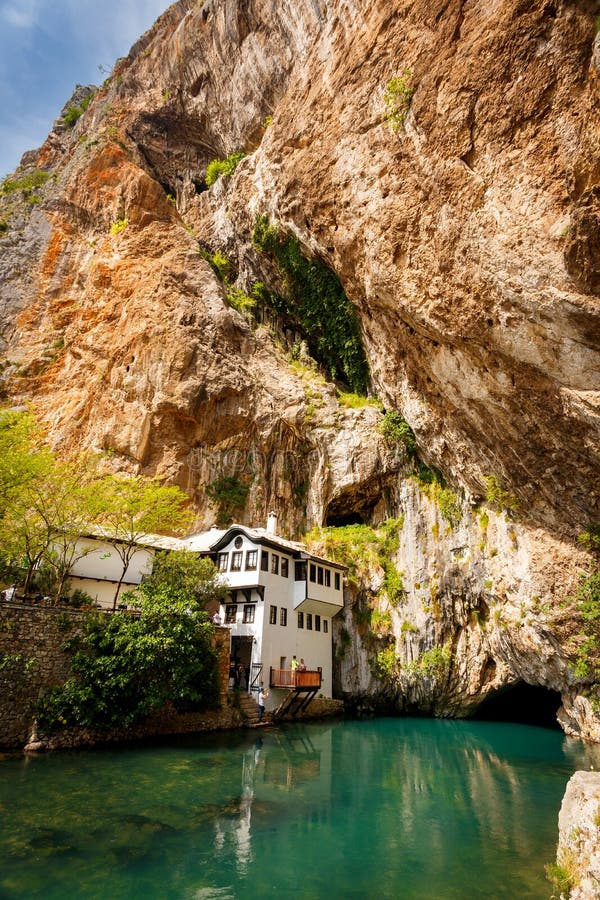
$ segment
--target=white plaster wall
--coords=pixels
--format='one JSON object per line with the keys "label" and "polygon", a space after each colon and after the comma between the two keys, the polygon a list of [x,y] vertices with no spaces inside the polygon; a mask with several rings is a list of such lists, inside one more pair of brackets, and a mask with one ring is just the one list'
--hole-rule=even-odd
{"label": "white plaster wall", "polygon": [[[118,582],[122,573],[122,561],[114,546],[104,541],[82,538],[78,543],[78,551],[85,549],[89,552],[75,563],[71,570],[70,575],[101,581],[111,581]],[[147,548],[139,548],[134,554],[125,573],[124,581],[131,585],[140,583],[143,575],[151,574],[154,554],[154,550]]]}

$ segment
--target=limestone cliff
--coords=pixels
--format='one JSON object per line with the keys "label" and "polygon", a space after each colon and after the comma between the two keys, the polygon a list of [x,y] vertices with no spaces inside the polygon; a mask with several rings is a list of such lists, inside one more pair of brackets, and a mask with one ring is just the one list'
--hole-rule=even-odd
{"label": "limestone cliff", "polygon": [[574,900],[593,900],[600,895],[600,774],[592,771],[578,771],[570,779],[562,803],[559,818],[559,842],[557,856],[557,867],[549,866],[549,873],[553,878],[561,896],[567,896]]}
{"label": "limestone cliff", "polygon": [[[87,89],[73,98],[82,115],[69,127],[62,115],[42,149],[26,156],[0,199],[0,319],[5,397],[12,403],[34,400],[57,446],[110,449],[115,467],[163,474],[189,491],[203,525],[215,516],[204,487],[229,475],[245,485],[244,521],[255,521],[275,507],[289,535],[329,520],[405,518],[394,560],[403,577],[403,600],[389,611],[388,636],[357,629],[350,599],[345,625],[354,640],[338,661],[341,690],[393,694],[395,703],[451,714],[468,712],[487,694],[521,679],[561,691],[566,728],[599,739],[599,725],[570,666],[578,627],[571,610],[558,607],[592,563],[576,546],[577,532],[600,519],[600,379],[599,370],[600,48],[593,0],[487,3],[326,0],[207,0],[179,0],[137,43],[85,109]],[[377,407],[348,408],[305,358],[303,328],[273,303],[252,319],[231,307],[231,297],[260,283],[272,298],[286,291],[286,278],[251,239],[261,215],[298,240],[306,257],[317,257],[339,278],[357,316],[370,372],[370,388],[388,410],[400,410],[415,431],[420,458],[438,467],[462,499],[461,518],[450,525],[408,475],[408,461],[382,438]],[[490,510],[484,536],[480,509],[485,477],[494,476],[519,503],[519,521]],[[247,152],[232,174],[207,187],[207,163],[239,151]],[[378,648],[392,646],[404,666],[393,680],[373,675]],[[409,665],[434,648],[446,653],[441,670],[417,679]],[[215,252],[227,263],[226,285],[215,273]]]}

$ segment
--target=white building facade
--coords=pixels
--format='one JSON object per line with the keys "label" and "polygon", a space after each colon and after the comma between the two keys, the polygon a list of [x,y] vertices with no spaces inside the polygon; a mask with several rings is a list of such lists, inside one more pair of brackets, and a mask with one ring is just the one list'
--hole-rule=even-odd
{"label": "white building facade", "polygon": [[[221,624],[230,631],[230,652],[232,669],[242,667],[244,674],[243,685],[256,698],[261,682],[271,691],[266,708],[273,709],[284,699],[292,687],[301,687],[300,681],[317,688],[316,693],[332,697],[332,619],[343,607],[344,566],[310,554],[302,544],[286,540],[276,535],[274,518],[270,518],[267,529],[255,529],[234,525],[224,531],[213,529],[181,540],[153,535],[140,535],[136,550],[124,575],[120,593],[137,585],[151,572],[156,550],[186,550],[212,558],[229,591],[220,608]],[[116,588],[122,573],[122,563],[113,543],[103,535],[81,538],[85,552],[72,568],[69,577],[71,589],[82,588],[101,608],[112,609]],[[292,676],[294,656],[299,667],[303,659],[307,676]]]}
{"label": "white building facade", "polygon": [[231,659],[244,667],[249,690],[256,692],[262,680],[272,693],[266,708],[277,706],[287,692],[280,684],[290,677],[280,673],[291,672],[294,655],[299,665],[302,659],[308,671],[320,673],[319,693],[326,697],[332,697],[332,619],[343,607],[343,580],[345,568],[337,563],[310,554],[303,545],[284,540],[268,530],[232,526],[216,540],[211,549],[217,568],[230,588],[230,593],[221,606],[221,621],[231,632]]}

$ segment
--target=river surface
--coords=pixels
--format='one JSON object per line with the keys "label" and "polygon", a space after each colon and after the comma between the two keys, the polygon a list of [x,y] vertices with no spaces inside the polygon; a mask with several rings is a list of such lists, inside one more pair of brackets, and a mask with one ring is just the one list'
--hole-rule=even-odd
{"label": "river surface", "polygon": [[555,857],[558,811],[568,778],[577,769],[598,765],[594,750],[555,731],[513,724],[388,718],[369,721],[295,725],[200,737],[149,746],[0,759],[0,900],[15,898],[116,898],[185,898],[201,900],[216,898],[426,898],[548,898],[552,892],[544,876],[544,864]]}

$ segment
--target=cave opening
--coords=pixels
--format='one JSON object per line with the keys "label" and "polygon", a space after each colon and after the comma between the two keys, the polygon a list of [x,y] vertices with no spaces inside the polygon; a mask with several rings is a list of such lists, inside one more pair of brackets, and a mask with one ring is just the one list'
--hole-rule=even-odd
{"label": "cave opening", "polygon": [[511,722],[560,730],[556,715],[562,702],[560,693],[551,689],[536,685],[531,685],[521,681],[495,693],[484,701],[478,708],[472,718],[477,720]]}
{"label": "cave opening", "polygon": [[326,527],[341,527],[358,524],[366,524],[368,520],[359,510],[346,513],[332,514],[327,515],[325,523]]}

